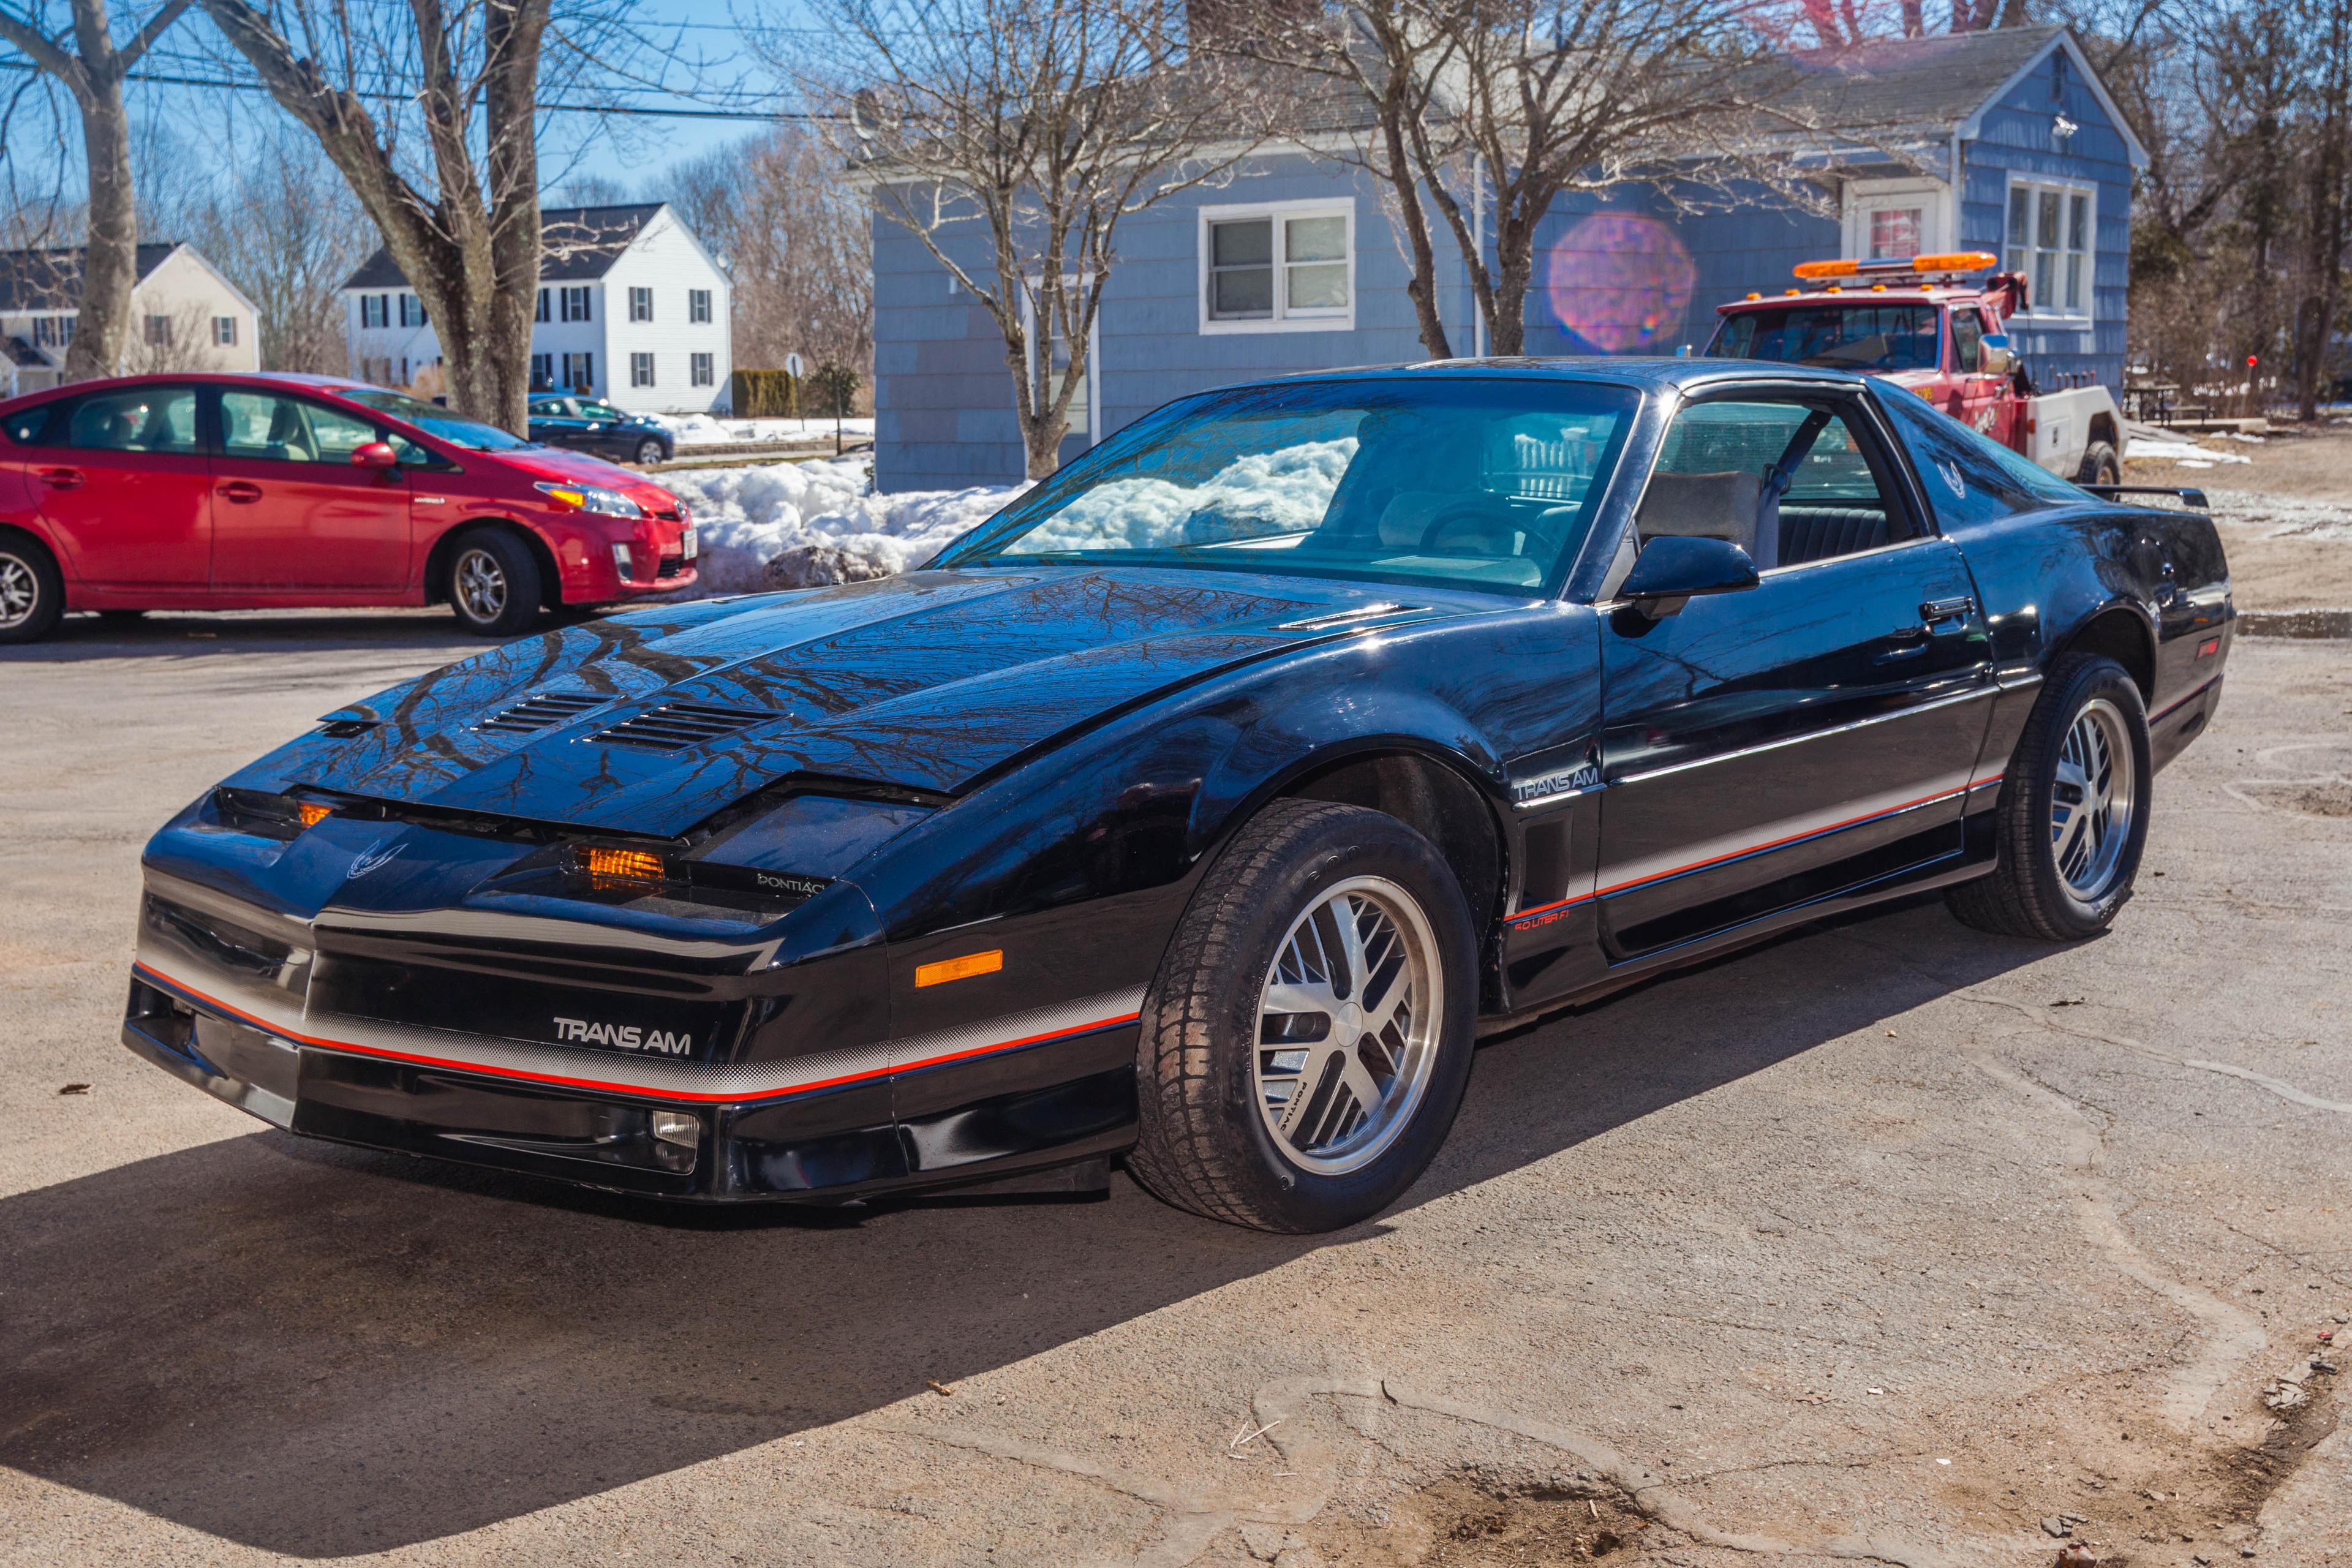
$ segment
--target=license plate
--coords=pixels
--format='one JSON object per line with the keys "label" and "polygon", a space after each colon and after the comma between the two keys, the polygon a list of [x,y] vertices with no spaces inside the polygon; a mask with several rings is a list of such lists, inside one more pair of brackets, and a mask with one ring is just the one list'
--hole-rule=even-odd
{"label": "license plate", "polygon": [[697,526],[689,525],[681,530],[680,549],[682,558],[688,563],[695,561],[698,554],[698,530]]}

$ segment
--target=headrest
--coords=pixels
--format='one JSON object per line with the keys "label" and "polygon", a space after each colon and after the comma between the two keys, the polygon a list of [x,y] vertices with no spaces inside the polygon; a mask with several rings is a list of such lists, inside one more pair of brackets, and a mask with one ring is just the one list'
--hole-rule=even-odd
{"label": "headrest", "polygon": [[1761,493],[1761,478],[1754,472],[1674,473],[1654,472],[1635,520],[1642,539],[1663,536],[1705,537],[1725,540],[1754,553]]}

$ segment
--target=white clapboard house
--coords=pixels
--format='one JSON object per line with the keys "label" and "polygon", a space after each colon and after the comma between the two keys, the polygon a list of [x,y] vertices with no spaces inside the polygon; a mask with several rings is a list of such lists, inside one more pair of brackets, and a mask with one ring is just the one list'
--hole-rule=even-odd
{"label": "white clapboard house", "polygon": [[[697,412],[725,408],[730,369],[730,282],[718,263],[666,203],[542,209],[541,278],[532,336],[532,390],[576,392],[637,412]],[[351,276],[343,289],[352,370],[365,379],[428,395],[441,391],[439,346],[420,300],[385,250],[380,248]]]}
{"label": "white clapboard house", "polygon": [[[131,325],[121,370],[127,374],[191,370],[254,371],[260,368],[257,307],[193,247],[170,241],[138,245]],[[0,250],[0,398],[35,392],[57,385],[78,323],[83,253],[79,247]]]}

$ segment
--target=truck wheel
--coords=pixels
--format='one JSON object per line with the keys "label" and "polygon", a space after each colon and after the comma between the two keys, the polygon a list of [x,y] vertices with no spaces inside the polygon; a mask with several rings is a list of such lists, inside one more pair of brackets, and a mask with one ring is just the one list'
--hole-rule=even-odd
{"label": "truck wheel", "polygon": [[2086,448],[2075,482],[2084,485],[2115,485],[2120,482],[2119,461],[2114,447],[2109,443],[2095,441]]}
{"label": "truck wheel", "polygon": [[511,533],[500,528],[480,528],[458,539],[451,553],[446,594],[457,619],[466,630],[478,636],[501,637],[516,636],[527,630],[539,614],[542,575],[530,548]]}
{"label": "truck wheel", "polygon": [[65,610],[62,575],[48,550],[31,536],[0,531],[0,644],[28,643],[45,638],[55,629]]}
{"label": "truck wheel", "polygon": [[1394,1202],[1429,1164],[1453,1122],[1466,1084],[1474,1044],[1475,939],[1458,881],[1432,843],[1394,816],[1329,802],[1280,801],[1248,824],[1218,856],[1179,925],[1143,1009],[1138,1058],[1140,1137],[1128,1168],[1147,1189],[1174,1205],[1236,1225],[1285,1233],[1328,1232],[1365,1219]]}
{"label": "truck wheel", "polygon": [[2129,898],[2147,833],[2152,763],[2147,721],[2138,687],[2118,663],[2101,656],[2068,655],[2053,668],[2003,777],[1996,820],[1997,860],[1992,874],[1946,889],[1948,907],[1964,923],[2000,934],[2059,942],[2082,940],[2105,929]]}

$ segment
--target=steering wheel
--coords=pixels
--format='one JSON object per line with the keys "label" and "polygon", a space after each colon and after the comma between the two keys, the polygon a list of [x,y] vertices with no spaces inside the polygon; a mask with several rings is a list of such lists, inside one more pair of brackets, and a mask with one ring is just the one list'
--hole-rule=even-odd
{"label": "steering wheel", "polygon": [[[1444,509],[1424,529],[1416,548],[1423,553],[1466,553],[1506,558],[1517,554],[1517,522],[1509,509],[1499,501],[1488,499],[1460,502]],[[1448,533],[1469,536],[1459,542],[1471,544],[1473,548],[1447,550]]]}

